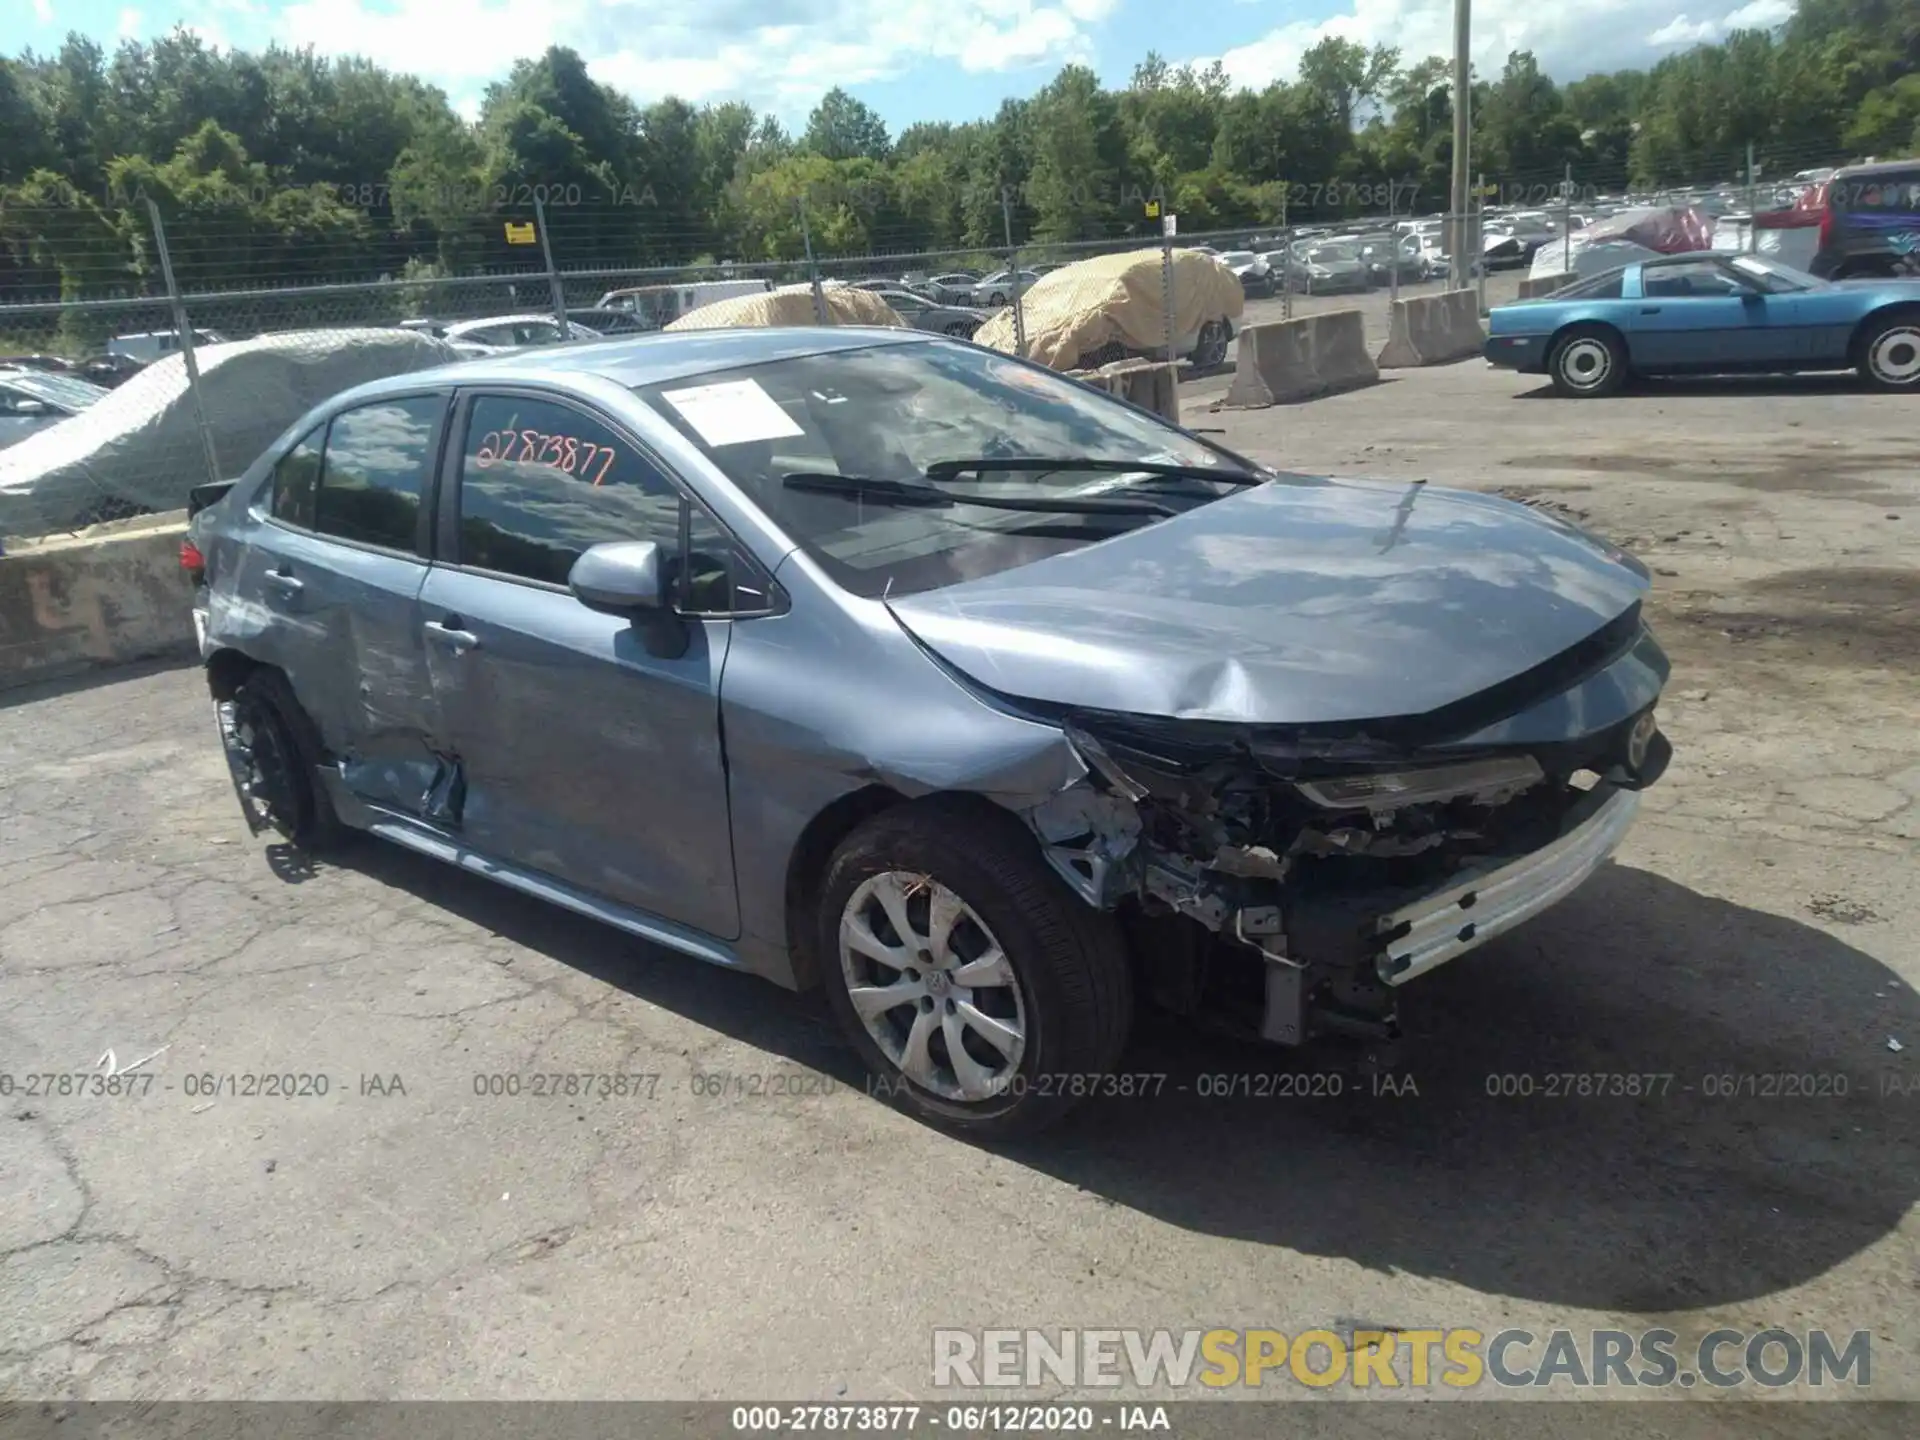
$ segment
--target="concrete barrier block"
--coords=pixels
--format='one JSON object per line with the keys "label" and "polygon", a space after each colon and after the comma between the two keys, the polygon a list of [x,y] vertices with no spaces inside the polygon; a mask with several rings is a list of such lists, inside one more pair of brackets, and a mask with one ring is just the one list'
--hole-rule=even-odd
{"label": "concrete barrier block", "polygon": [[1357,310],[1346,310],[1309,316],[1312,332],[1313,369],[1322,393],[1349,389],[1379,381],[1378,366],[1366,346],[1363,314]]}
{"label": "concrete barrier block", "polygon": [[1322,385],[1315,371],[1312,317],[1245,326],[1239,333],[1234,380],[1221,404],[1225,408],[1257,408],[1308,398],[1321,392]]}
{"label": "concrete barrier block", "polygon": [[1579,278],[1576,274],[1570,272],[1523,278],[1520,283],[1519,299],[1523,300],[1542,297],[1548,295]]}
{"label": "concrete barrier block", "polygon": [[1395,302],[1390,309],[1390,335],[1376,362],[1380,368],[1398,368],[1450,363],[1483,353],[1485,336],[1474,291],[1461,290]]}
{"label": "concrete barrier block", "polygon": [[99,666],[170,655],[192,656],[196,645],[191,613],[192,585],[178,558],[185,529],[184,515],[178,514],[115,527],[112,533],[55,538],[10,549],[0,560],[0,690]]}
{"label": "concrete barrier block", "polygon": [[1104,366],[1100,372],[1110,392],[1177,425],[1180,420],[1178,387],[1179,369],[1177,364],[1131,359]]}

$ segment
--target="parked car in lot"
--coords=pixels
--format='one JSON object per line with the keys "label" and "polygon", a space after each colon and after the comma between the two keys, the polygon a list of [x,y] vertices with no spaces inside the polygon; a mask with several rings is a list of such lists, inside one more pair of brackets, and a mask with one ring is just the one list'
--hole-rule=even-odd
{"label": "parked car in lot", "polygon": [[148,363],[129,356],[102,353],[78,362],[73,371],[78,377],[109,389],[115,388],[144,371]]}
{"label": "parked car in lot", "polygon": [[1250,251],[1222,252],[1217,258],[1231,270],[1240,283],[1247,298],[1265,298],[1275,294],[1276,278],[1265,257]]}
{"label": "parked car in lot", "polygon": [[1007,271],[1002,270],[986,277],[975,284],[971,294],[972,304],[990,307],[1005,306],[1015,295],[1029,289],[1041,276],[1033,270]]}
{"label": "parked car in lot", "polygon": [[937,303],[945,305],[968,305],[973,303],[973,290],[980,278],[977,274],[967,271],[955,271],[933,276],[911,287],[918,293],[922,293]]}
{"label": "parked car in lot", "polygon": [[0,357],[0,371],[27,370],[60,374],[71,374],[77,371],[78,363],[61,356],[35,352]]}
{"label": "parked car in lot", "polygon": [[1844,167],[1816,183],[1793,208],[1817,227],[1814,254],[1807,268],[1820,278],[1843,279],[1920,274],[1920,158],[1876,164]]}
{"label": "parked car in lot", "polygon": [[574,341],[599,339],[598,332],[571,320],[565,328],[550,314],[528,314],[463,321],[445,326],[438,335],[462,354],[477,357],[514,349],[555,345]]}
{"label": "parked car in lot", "polygon": [[[1026,356],[1060,370],[1090,369],[1129,358],[1165,359],[1168,340],[1162,253],[1154,248],[1108,254],[1073,263],[1039,279],[1025,297],[1020,324],[1009,306],[987,318],[972,338],[979,344],[1014,354],[1024,333]],[[1173,251],[1174,279],[1173,353],[1205,371],[1224,364],[1245,306],[1245,295],[1231,271],[1214,256],[1179,247]]]}
{"label": "parked car in lot", "polygon": [[577,326],[582,326],[600,336],[646,333],[649,327],[645,319],[634,311],[592,307],[571,309],[566,312],[568,320]]}
{"label": "parked car in lot", "polygon": [[1287,1044],[1333,1033],[1390,1040],[1403,985],[1554,904],[1614,850],[1669,756],[1653,716],[1669,666],[1641,619],[1646,570],[1576,528],[1494,495],[1281,474],[1041,367],[933,335],[834,328],[707,332],[519,354],[355,388],[310,412],[192,520],[185,561],[222,743],[248,825],[309,847],[361,830],[708,961],[798,988],[818,986],[883,1093],[924,1117],[990,1138],[1052,1121],[1120,1062],[1137,996]]}
{"label": "parked car in lot", "polygon": [[596,303],[595,309],[627,311],[635,315],[644,330],[660,330],[699,307],[746,295],[768,293],[774,288],[772,281],[764,278],[737,278],[731,279],[627,287],[604,293]]}
{"label": "parked car in lot", "polygon": [[85,411],[109,392],[104,388],[72,375],[38,369],[0,369],[0,448],[8,447],[35,432]]}
{"label": "parked car in lot", "polygon": [[973,335],[984,319],[979,310],[970,307],[938,305],[922,295],[903,289],[885,289],[872,292],[884,301],[913,328],[965,338]]}
{"label": "parked car in lot", "polygon": [[1397,280],[1401,283],[1417,282],[1428,278],[1431,272],[1418,241],[1415,237],[1389,234],[1362,236],[1357,245],[1359,259],[1367,268],[1370,284],[1379,288],[1389,287]]}
{"label": "parked car in lot", "polygon": [[1590,398],[1615,393],[1635,375],[1856,370],[1877,389],[1920,391],[1920,280],[1823,281],[1763,256],[1702,251],[1640,262],[1584,279],[1545,298],[1493,308],[1484,355],[1497,366],[1547,375],[1562,395]]}
{"label": "parked car in lot", "polygon": [[[112,356],[124,357],[145,364],[180,351],[180,331],[174,330],[123,334],[112,337],[107,344],[107,353]],[[194,328],[192,332],[192,340],[195,347],[225,343],[226,337],[219,332]]]}
{"label": "parked car in lot", "polygon": [[1349,240],[1308,242],[1295,245],[1289,271],[1290,283],[1296,292],[1312,294],[1360,293],[1372,287],[1370,269],[1360,256],[1358,244]]}

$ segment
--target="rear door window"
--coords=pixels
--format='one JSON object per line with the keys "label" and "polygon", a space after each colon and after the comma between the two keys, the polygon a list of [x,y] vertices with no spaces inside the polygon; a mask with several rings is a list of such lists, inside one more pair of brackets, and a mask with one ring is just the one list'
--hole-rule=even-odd
{"label": "rear door window", "polygon": [[328,429],[312,529],[340,539],[411,553],[417,548],[421,507],[435,459],[437,434],[447,404],[442,396],[416,396],[364,405],[335,416]]}
{"label": "rear door window", "polygon": [[284,523],[304,529],[314,529],[317,495],[324,451],[325,429],[323,425],[303,439],[278,462],[274,468],[270,492],[269,513]]}

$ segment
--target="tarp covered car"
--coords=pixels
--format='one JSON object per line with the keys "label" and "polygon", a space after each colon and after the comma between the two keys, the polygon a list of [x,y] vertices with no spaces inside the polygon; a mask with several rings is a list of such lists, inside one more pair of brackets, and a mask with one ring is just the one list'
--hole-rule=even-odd
{"label": "tarp covered car", "polygon": [[[1063,371],[1089,369],[1132,356],[1163,358],[1166,343],[1161,252],[1156,249],[1113,254],[1073,263],[1042,276],[1022,298],[1027,358]],[[1173,289],[1176,355],[1191,357],[1196,365],[1207,368],[1223,362],[1245,304],[1243,288],[1230,267],[1211,255],[1185,249],[1173,251]],[[987,320],[973,336],[976,343],[1011,354],[1016,352],[1015,316],[1005,308]]]}
{"label": "tarp covered car", "polygon": [[[1572,267],[1576,274],[1589,274],[1647,258],[1649,254],[1666,255],[1710,250],[1713,246],[1715,220],[1696,206],[1638,207],[1599,220],[1570,236]],[[1531,274],[1537,277],[1567,271],[1566,242],[1556,241],[1542,247],[1534,256]],[[1606,264],[1581,259],[1584,249],[1605,247],[1609,257]]]}
{"label": "tarp covered car", "polygon": [[[0,454],[0,535],[37,535],[143,511],[168,511],[186,506],[189,489],[210,479],[182,354],[176,353],[155,362],[79,415],[29,437]],[[444,341],[399,327],[288,332],[195,348],[203,400],[219,464],[229,477],[241,473],[263,450],[315,405],[362,382],[448,363],[459,357]]]}
{"label": "tarp covered car", "polygon": [[[703,305],[665,327],[669,332],[734,327],[811,326],[819,323],[811,284],[803,283],[766,292],[736,296]],[[825,304],[828,324],[903,327],[908,323],[875,292],[840,284],[822,284],[821,291]]]}

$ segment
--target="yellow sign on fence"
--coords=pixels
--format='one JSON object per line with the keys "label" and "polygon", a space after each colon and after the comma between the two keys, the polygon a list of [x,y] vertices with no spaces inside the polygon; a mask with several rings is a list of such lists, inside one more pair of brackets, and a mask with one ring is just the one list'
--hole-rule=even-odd
{"label": "yellow sign on fence", "polygon": [[515,245],[529,245],[537,243],[536,227],[530,222],[524,223],[506,222],[505,227],[505,236],[507,243]]}

